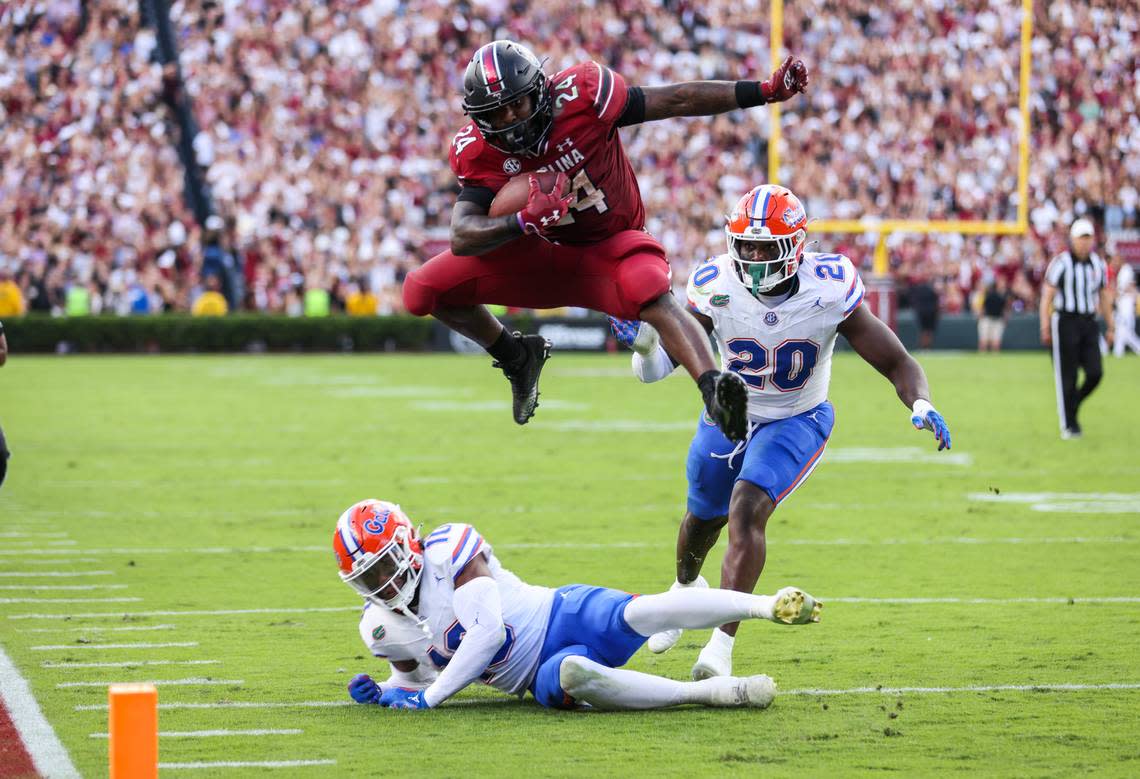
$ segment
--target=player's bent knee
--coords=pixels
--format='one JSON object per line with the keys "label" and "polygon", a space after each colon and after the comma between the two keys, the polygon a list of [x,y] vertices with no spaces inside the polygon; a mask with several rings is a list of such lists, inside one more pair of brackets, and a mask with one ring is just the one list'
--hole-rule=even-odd
{"label": "player's bent knee", "polygon": [[422,269],[418,268],[407,274],[402,289],[402,296],[405,309],[410,313],[416,316],[425,316],[431,313],[435,308],[437,299],[435,290],[422,282],[419,278]]}
{"label": "player's bent knee", "polygon": [[570,655],[562,659],[559,669],[559,682],[566,695],[576,699],[583,697],[590,682],[594,680],[597,676],[594,662],[581,655]]}
{"label": "player's bent knee", "polygon": [[749,521],[764,524],[775,508],[775,503],[770,494],[770,489],[766,486],[742,479],[737,481],[734,487],[730,504],[730,514],[740,515]]}

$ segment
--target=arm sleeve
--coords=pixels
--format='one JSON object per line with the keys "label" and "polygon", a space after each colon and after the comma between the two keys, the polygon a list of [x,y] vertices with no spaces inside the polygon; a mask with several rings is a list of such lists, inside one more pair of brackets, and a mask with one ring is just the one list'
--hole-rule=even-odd
{"label": "arm sleeve", "polygon": [[472,202],[488,210],[495,197],[495,191],[489,187],[475,186],[465,186],[461,188],[456,201],[465,202]]}
{"label": "arm sleeve", "polygon": [[642,383],[652,383],[663,379],[672,374],[676,367],[666,351],[662,346],[658,345],[655,351],[648,356],[644,356],[637,352],[633,353],[632,366],[633,372]]}
{"label": "arm sleeve", "polygon": [[645,95],[641,87],[628,87],[625,108],[616,123],[616,127],[625,127],[639,124],[645,121]]}
{"label": "arm sleeve", "polygon": [[447,666],[424,692],[424,699],[430,708],[438,705],[480,677],[504,643],[506,635],[498,586],[492,578],[480,575],[456,589],[453,596],[453,608],[456,616],[465,631],[460,644]]}

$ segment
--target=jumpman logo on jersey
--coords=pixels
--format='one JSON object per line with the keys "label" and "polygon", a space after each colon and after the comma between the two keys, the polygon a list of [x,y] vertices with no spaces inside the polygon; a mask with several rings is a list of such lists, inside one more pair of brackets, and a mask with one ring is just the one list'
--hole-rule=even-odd
{"label": "jumpman logo on jersey", "polygon": [[444,576],[440,576],[433,574],[434,577],[437,582],[442,582],[445,578]]}
{"label": "jumpman logo on jersey", "polygon": [[817,307],[821,309],[825,309],[825,307],[822,303],[821,301],[821,297],[817,297],[816,301],[814,302],[813,307]]}

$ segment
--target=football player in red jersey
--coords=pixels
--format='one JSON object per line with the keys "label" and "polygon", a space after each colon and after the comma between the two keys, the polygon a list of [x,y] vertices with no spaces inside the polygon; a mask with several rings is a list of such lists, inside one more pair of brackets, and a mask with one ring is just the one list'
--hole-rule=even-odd
{"label": "football player in red jersey", "polygon": [[[789,56],[767,81],[697,81],[654,87],[629,87],[619,74],[595,62],[580,63],[547,78],[538,59],[526,46],[500,39],[476,51],[465,72],[463,109],[473,120],[453,138],[449,161],[462,187],[451,217],[451,247],[409,274],[402,289],[405,306],[413,315],[430,315],[486,348],[512,384],[514,421],[525,425],[537,405],[539,375],[551,347],[541,336],[512,334],[483,306],[488,303],[531,308],[586,307],[625,319],[639,319],[654,325],[665,347],[696,380],[710,416],[732,441],[744,440],[747,426],[747,388],[737,375],[718,371],[705,333],[671,294],[670,270],[662,245],[644,230],[645,214],[635,175],[621,143],[617,128],[670,117],[712,115],[789,99],[809,84],[805,64]],[[560,174],[551,192],[543,192],[532,177],[528,202],[518,213],[494,217],[487,216],[495,194],[513,175],[547,171]],[[572,188],[562,196],[566,179]]]}

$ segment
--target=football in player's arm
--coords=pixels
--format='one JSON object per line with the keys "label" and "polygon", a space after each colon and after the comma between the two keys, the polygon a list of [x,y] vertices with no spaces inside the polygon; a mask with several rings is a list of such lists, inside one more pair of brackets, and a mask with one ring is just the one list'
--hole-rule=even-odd
{"label": "football in player's arm", "polygon": [[[940,451],[952,445],[946,422],[934,408],[924,371],[892,332],[863,305],[864,285],[850,259],[838,254],[805,253],[807,216],[800,199],[783,187],[766,185],[754,188],[738,202],[725,228],[728,252],[699,265],[689,277],[688,294],[691,313],[717,341],[725,369],[739,374],[748,386],[749,431],[746,443],[731,443],[702,417],[690,448],[687,466],[688,500],[677,543],[676,589],[708,586],[700,573],[704,559],[727,524],[730,539],[722,567],[720,587],[751,593],[765,564],[766,524],[774,509],[808,478],[822,456],[834,424],[834,409],[827,399],[832,351],[837,334],[842,334],[856,352],[892,383],[915,428],[933,431]],[[676,362],[646,323],[610,320],[616,337],[634,349],[633,371],[644,383],[658,380],[672,373]],[[731,673],[731,649],[738,625],[728,622],[715,631],[693,668],[694,679]],[[678,641],[679,629],[650,637],[650,650],[664,652]]]}
{"label": "football in player's arm", "polygon": [[[645,213],[636,178],[617,131],[621,127],[673,117],[713,115],[787,100],[806,89],[809,79],[806,65],[790,56],[766,81],[699,81],[652,87],[629,86],[619,74],[596,62],[581,62],[548,78],[534,53],[516,42],[500,40],[482,46],[471,59],[464,76],[464,110],[472,121],[453,138],[449,161],[461,187],[450,223],[451,248],[411,272],[405,280],[402,297],[409,313],[432,316],[486,348],[511,383],[515,422],[525,425],[538,405],[538,380],[551,346],[540,337],[509,333],[484,305],[490,303],[530,308],[583,307],[652,324],[671,353],[696,382],[712,419],[733,441],[742,439],[746,429],[743,385],[735,375],[718,371],[706,337],[671,294],[669,268],[662,245],[645,231]],[[532,185],[527,202],[518,212],[491,217],[488,212],[496,194],[512,176],[533,172],[561,173],[550,192]]]}
{"label": "football in player's arm", "polygon": [[500,564],[484,537],[471,525],[456,523],[440,526],[423,538],[398,504],[366,499],[347,509],[338,520],[332,541],[342,580],[366,600],[359,631],[371,654],[388,660],[393,674],[380,684],[364,673],[353,677],[347,690],[354,701],[398,709],[432,709],[477,680],[519,697],[529,691],[544,707],[571,708],[582,704],[609,709],[652,709],[684,704],[766,707],[774,700],[775,684],[766,674],[685,683],[621,668],[652,634],[666,629],[711,627],[727,620],[763,619],[790,626],[819,622],[822,604],[802,591],[789,586],[768,597],[722,590],[687,590],[642,596],[600,587],[570,585],[554,589],[526,584]]}

